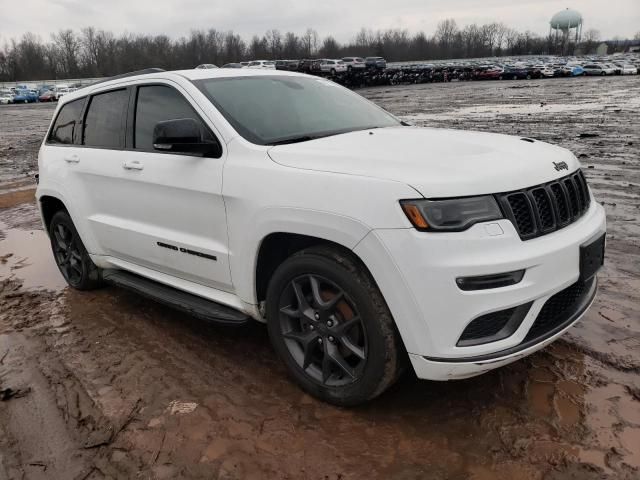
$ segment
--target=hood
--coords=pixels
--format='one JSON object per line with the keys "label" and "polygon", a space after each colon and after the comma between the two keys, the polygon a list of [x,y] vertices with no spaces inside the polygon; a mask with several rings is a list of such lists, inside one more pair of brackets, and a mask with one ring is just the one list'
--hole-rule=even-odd
{"label": "hood", "polygon": [[[268,152],[273,161],[290,167],[352,175],[366,176],[406,183],[428,198],[476,195],[511,191],[550,181],[566,175],[578,168],[579,164],[574,155],[567,150],[539,141],[527,141],[515,136],[447,129],[408,127],[392,127],[354,132],[298,143],[271,147]],[[553,162],[566,162],[568,169],[557,170]]]}

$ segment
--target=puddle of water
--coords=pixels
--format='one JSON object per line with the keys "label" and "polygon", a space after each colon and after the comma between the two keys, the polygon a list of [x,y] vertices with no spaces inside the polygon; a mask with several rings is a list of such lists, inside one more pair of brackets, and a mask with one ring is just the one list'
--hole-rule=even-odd
{"label": "puddle of water", "polygon": [[47,234],[41,230],[30,230],[8,229],[5,224],[0,222],[0,230],[5,236],[0,242],[0,278],[14,278],[22,283],[22,289],[43,289],[58,291],[66,287],[66,283],[55,263]]}

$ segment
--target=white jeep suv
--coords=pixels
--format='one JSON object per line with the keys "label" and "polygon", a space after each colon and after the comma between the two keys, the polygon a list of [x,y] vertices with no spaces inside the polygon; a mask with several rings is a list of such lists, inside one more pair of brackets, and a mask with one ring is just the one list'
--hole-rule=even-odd
{"label": "white jeep suv", "polygon": [[549,344],[571,327],[592,303],[596,289],[596,274],[604,255],[605,213],[590,193],[576,158],[567,150],[530,139],[493,134],[409,126],[362,97],[326,79],[289,72],[229,69],[131,73],[64,95],[39,153],[38,203],[59,269],[72,287],[85,290],[107,283],[123,286],[212,322],[238,326],[253,319],[266,323],[275,349],[297,383],[311,394],[335,404],[353,405],[372,399],[390,386],[410,363],[419,378],[434,380],[464,379],[509,363]]}

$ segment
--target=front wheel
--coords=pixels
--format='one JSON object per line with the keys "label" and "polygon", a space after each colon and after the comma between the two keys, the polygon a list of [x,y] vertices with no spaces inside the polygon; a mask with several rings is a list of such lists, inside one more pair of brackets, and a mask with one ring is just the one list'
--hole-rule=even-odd
{"label": "front wheel", "polygon": [[373,399],[394,383],[402,372],[405,357],[400,339],[385,301],[370,275],[358,260],[336,248],[318,247],[301,251],[283,262],[273,275],[267,291],[267,318],[269,334],[276,351],[287,367],[292,377],[305,391],[322,400],[341,406],[353,406]]}
{"label": "front wheel", "polygon": [[49,234],[55,261],[64,278],[70,286],[79,290],[90,290],[102,286],[102,276],[101,271],[91,260],[69,215],[66,211],[62,210],[53,215],[49,229]]}

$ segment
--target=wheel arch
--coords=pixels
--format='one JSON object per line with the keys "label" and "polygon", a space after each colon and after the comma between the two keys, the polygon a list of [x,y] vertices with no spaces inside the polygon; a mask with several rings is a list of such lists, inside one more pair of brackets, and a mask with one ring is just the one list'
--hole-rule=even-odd
{"label": "wheel arch", "polygon": [[44,228],[48,235],[51,220],[56,213],[61,210],[65,211],[69,214],[69,210],[61,199],[55,196],[49,195],[43,195],[39,197],[38,202],[39,207]]}
{"label": "wheel arch", "polygon": [[340,243],[321,237],[289,232],[272,232],[263,238],[259,245],[255,262],[254,281],[255,297],[258,303],[266,300],[266,292],[271,278],[278,267],[287,259],[299,251],[312,247],[323,246],[331,247],[349,256],[364,268],[367,274],[373,279],[370,271],[360,257],[350,248]]}

